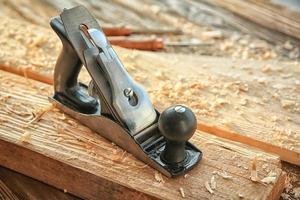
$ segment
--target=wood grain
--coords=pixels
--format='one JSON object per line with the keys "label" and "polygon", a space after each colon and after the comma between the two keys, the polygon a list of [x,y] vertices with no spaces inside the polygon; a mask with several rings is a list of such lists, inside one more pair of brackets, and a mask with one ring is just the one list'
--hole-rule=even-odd
{"label": "wood grain", "polygon": [[[243,195],[245,199],[271,199],[283,190],[285,176],[281,169],[278,157],[229,141],[218,138],[202,132],[197,132],[191,141],[204,152],[204,157],[200,164],[185,177],[172,179],[162,176],[163,182],[155,177],[156,171],[137,160],[131,155],[79,124],[74,120],[51,107],[46,97],[52,93],[52,87],[39,82],[1,71],[0,76],[0,143],[0,161],[1,165],[37,179],[61,189],[65,189],[69,192],[83,198],[98,199],[100,195],[105,199],[111,198],[115,199],[122,197],[126,199],[141,198],[182,199],[179,189],[183,188],[185,199],[207,199],[211,198],[218,199],[236,199],[239,195]],[[251,172],[251,164],[256,156],[257,160],[257,168],[259,179],[266,177],[272,172],[275,177],[275,184],[265,184],[258,182],[252,182],[249,177]],[[213,194],[209,193],[205,186],[205,182],[210,182],[213,175],[215,177],[217,186]],[[225,172],[230,178],[222,178],[221,174]]]}

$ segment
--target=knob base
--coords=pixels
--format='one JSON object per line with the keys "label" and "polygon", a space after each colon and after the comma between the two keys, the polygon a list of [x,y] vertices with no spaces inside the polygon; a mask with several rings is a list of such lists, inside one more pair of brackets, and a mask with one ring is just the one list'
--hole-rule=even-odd
{"label": "knob base", "polygon": [[164,160],[163,156],[165,148],[165,144],[161,144],[163,145],[156,150],[157,154],[152,154],[151,158],[156,161],[156,162],[170,173],[171,177],[176,177],[184,174],[193,169],[202,158],[202,151],[189,142],[186,142],[184,151],[186,155],[185,158],[182,162],[174,163],[169,163]]}
{"label": "knob base", "polygon": [[187,153],[185,150],[185,148],[186,142],[185,142],[167,141],[166,144],[164,151],[161,154],[161,159],[165,162],[169,164],[177,164],[182,162],[186,159],[187,155]]}

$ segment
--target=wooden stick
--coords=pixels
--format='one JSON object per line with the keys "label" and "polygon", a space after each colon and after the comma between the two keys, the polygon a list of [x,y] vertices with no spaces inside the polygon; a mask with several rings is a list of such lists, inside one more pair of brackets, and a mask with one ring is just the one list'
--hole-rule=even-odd
{"label": "wooden stick", "polygon": [[106,36],[128,36],[134,34],[147,34],[164,35],[162,34],[177,35],[182,34],[182,31],[177,29],[166,30],[156,29],[132,29],[125,27],[103,27],[102,29]]}
{"label": "wooden stick", "polygon": [[111,44],[125,48],[131,49],[146,50],[155,51],[163,49],[164,47],[163,41],[160,39],[153,39],[135,40],[124,37],[109,37],[108,39]]}

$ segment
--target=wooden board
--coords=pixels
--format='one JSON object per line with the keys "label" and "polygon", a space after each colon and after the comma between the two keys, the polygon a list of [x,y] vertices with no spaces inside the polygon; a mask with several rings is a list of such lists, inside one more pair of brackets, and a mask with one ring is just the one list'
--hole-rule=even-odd
{"label": "wooden board", "polygon": [[[222,137],[248,144],[276,154],[280,155],[282,160],[299,165],[300,161],[300,145],[299,120],[300,97],[299,88],[300,66],[298,62],[263,61],[257,61],[186,55],[134,51],[116,48],[118,54],[132,76],[146,87],[156,107],[161,110],[174,103],[182,103],[191,107],[197,114],[200,129]],[[27,23],[14,21],[3,18],[0,24],[0,36],[6,40],[0,40],[0,68],[51,84],[54,66],[61,47],[58,38],[50,30],[31,25]],[[80,77],[83,82],[88,83],[90,78],[84,70]],[[36,32],[30,32],[33,28]],[[24,27],[23,30],[17,27]]]}
{"label": "wooden board", "polygon": [[[1,185],[0,188],[0,199],[7,200],[17,199],[24,200],[37,200],[41,199],[46,200],[80,200],[80,199],[69,194],[63,191],[50,186],[39,181],[33,179],[29,177],[13,171],[3,167],[0,167],[0,186],[2,180],[2,189],[4,183],[6,188],[7,189],[1,191]],[[8,193],[8,190],[10,190],[10,197],[1,198],[1,194],[4,195]]]}
{"label": "wooden board", "polygon": [[[94,199],[104,198],[143,199],[155,198],[170,199],[182,199],[181,189],[186,199],[207,199],[211,198],[218,199],[236,199],[242,196],[246,199],[277,199],[284,186],[285,177],[280,168],[279,158],[234,142],[226,141],[199,131],[192,137],[192,142],[203,151],[204,157],[200,164],[186,176],[173,179],[166,178],[108,141],[99,136],[69,117],[61,113],[56,109],[51,107],[46,97],[52,93],[52,87],[39,82],[1,71],[0,76],[0,150],[1,154],[0,159],[1,165],[37,179],[61,189],[65,189],[69,192],[83,198]],[[272,176],[275,182],[274,184],[250,181],[253,159],[257,158],[257,169],[259,180]],[[206,189],[205,184],[210,184],[213,175],[217,185],[212,194]]]}

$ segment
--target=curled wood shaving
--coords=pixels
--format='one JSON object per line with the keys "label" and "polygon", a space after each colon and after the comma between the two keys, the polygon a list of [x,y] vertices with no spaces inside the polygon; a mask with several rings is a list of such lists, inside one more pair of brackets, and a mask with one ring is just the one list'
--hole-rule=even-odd
{"label": "curled wood shaving", "polygon": [[208,182],[207,180],[205,183],[205,187],[209,193],[213,194],[214,192],[211,187],[209,183]]}
{"label": "curled wood shaving", "polygon": [[181,186],[179,189],[179,190],[182,197],[183,198],[185,198],[185,195],[184,190]]}
{"label": "curled wood shaving", "polygon": [[160,183],[164,183],[165,182],[161,174],[162,173],[160,173],[156,171],[155,172],[154,176],[156,181]]}
{"label": "curled wood shaving", "polygon": [[26,112],[17,111],[17,109],[15,109],[8,105],[5,105],[6,109],[10,112],[15,114],[23,116],[28,116],[26,115],[32,116],[32,113],[27,110],[26,111]]}
{"label": "curled wood shaving", "polygon": [[43,115],[47,112],[51,111],[54,107],[52,104],[50,105],[37,110],[34,112],[33,113],[34,117],[35,116],[32,120],[27,123],[27,125],[29,125],[40,120]]}

